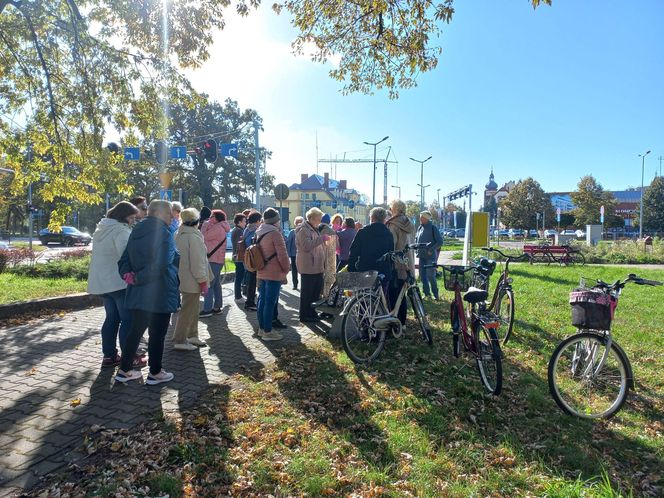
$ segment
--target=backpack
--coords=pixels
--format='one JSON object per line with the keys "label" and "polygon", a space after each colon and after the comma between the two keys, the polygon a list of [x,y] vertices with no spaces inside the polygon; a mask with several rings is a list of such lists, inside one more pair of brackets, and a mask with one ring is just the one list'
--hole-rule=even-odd
{"label": "backpack", "polygon": [[246,250],[244,256],[244,265],[247,270],[253,273],[264,269],[267,263],[277,255],[276,252],[267,259],[264,256],[262,249],[259,244],[263,237],[268,234],[264,234],[257,238],[254,236],[252,243]]}
{"label": "backpack", "polygon": [[244,238],[241,236],[236,245],[236,261],[243,262],[245,258],[246,250],[247,249]]}

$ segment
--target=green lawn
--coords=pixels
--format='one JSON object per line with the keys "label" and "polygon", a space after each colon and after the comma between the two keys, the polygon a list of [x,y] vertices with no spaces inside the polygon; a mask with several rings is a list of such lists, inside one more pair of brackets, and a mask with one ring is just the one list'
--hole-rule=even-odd
{"label": "green lawn", "polygon": [[0,304],[5,304],[13,302],[84,292],[87,287],[87,282],[78,280],[71,278],[53,279],[28,277],[16,275],[9,273],[2,273],[0,276]]}
{"label": "green lawn", "polygon": [[[61,478],[63,482],[75,483],[71,493],[112,495],[121,481],[128,496],[149,485],[151,495],[196,496],[402,496],[450,497],[485,496],[609,497],[626,496],[662,496],[664,459],[664,370],[661,366],[664,287],[626,287],[617,312],[613,334],[632,360],[637,386],[621,412],[610,421],[580,421],[562,414],[549,395],[546,374],[548,360],[557,343],[571,332],[568,292],[577,285],[580,276],[610,281],[625,276],[629,269],[605,267],[557,267],[513,265],[517,318],[512,340],[504,352],[504,389],[499,398],[485,395],[474,364],[468,357],[453,358],[448,323],[450,292],[443,291],[444,301],[425,303],[435,327],[435,347],[424,346],[411,320],[405,338],[390,340],[378,361],[367,368],[355,368],[335,341],[315,346],[298,345],[279,350],[277,364],[264,371],[234,376],[231,389],[226,385],[212,389],[199,406],[179,418],[157,422],[129,436],[110,434],[91,440],[90,446],[100,453],[95,471]],[[122,464],[137,455],[153,464],[143,475],[140,466]],[[664,272],[632,270],[647,278],[664,280]]]}

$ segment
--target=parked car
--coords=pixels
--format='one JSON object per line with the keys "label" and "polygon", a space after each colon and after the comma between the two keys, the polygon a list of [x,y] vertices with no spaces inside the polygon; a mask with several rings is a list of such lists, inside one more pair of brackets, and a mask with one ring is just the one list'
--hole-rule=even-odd
{"label": "parked car", "polygon": [[528,232],[528,236],[532,238],[537,238],[539,237],[539,233],[538,230],[534,229],[530,229]]}
{"label": "parked car", "polygon": [[586,233],[582,230],[579,229],[575,231],[577,238],[581,239],[586,237]]}
{"label": "parked car", "polygon": [[443,236],[448,237],[455,237],[456,230],[454,229],[447,229],[443,232]]}
{"label": "parked car", "polygon": [[544,237],[547,238],[555,238],[555,237],[557,233],[555,230],[549,229],[544,231]]}
{"label": "parked car", "polygon": [[525,236],[525,231],[522,229],[510,229],[509,232],[509,237],[512,238],[524,238]]}
{"label": "parked car", "polygon": [[576,238],[576,231],[571,229],[565,229],[567,230],[562,230],[560,233],[560,235],[575,236]]}
{"label": "parked car", "polygon": [[90,234],[80,231],[74,227],[68,226],[62,226],[60,232],[51,232],[47,227],[39,231],[39,239],[42,245],[46,245],[50,243],[59,243],[68,246],[72,246],[76,244],[80,244],[89,245],[92,239]]}
{"label": "parked car", "polygon": [[1,241],[0,242],[0,250],[9,250],[10,248],[9,244],[7,242]]}

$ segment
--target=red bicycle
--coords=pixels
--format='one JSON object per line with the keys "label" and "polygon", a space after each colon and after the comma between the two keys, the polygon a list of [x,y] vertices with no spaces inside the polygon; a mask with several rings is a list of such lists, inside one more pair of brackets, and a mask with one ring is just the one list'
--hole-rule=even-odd
{"label": "red bicycle", "polygon": [[[464,349],[474,357],[480,376],[481,381],[489,393],[496,395],[500,394],[502,387],[502,354],[497,332],[501,322],[500,317],[487,309],[486,300],[488,296],[488,291],[470,286],[474,279],[478,267],[468,266],[431,265],[443,268],[444,285],[446,289],[454,292],[454,298],[450,306],[450,315],[454,356],[459,358],[461,351],[461,343],[463,343]],[[465,312],[464,301],[468,304],[468,313]]]}

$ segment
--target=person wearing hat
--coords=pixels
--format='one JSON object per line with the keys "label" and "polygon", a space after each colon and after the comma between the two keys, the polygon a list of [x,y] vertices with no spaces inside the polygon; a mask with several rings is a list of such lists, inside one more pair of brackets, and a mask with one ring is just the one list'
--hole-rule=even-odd
{"label": "person wearing hat", "polygon": [[214,278],[207,260],[207,252],[203,236],[197,228],[200,216],[199,212],[193,207],[180,211],[181,224],[175,235],[175,244],[180,256],[180,263],[178,271],[182,301],[182,308],[178,315],[173,337],[174,349],[183,351],[194,350],[207,344],[198,338],[198,320],[200,295],[207,293],[212,279]]}
{"label": "person wearing hat", "polygon": [[257,312],[259,327],[257,333],[258,337],[266,341],[280,340],[283,335],[272,331],[275,319],[281,285],[287,281],[287,275],[290,269],[290,263],[284,239],[279,228],[280,218],[278,211],[272,208],[267,208],[263,214],[263,222],[256,231],[256,238],[266,261],[265,267],[257,271],[257,277],[260,282]]}
{"label": "person wearing hat", "polygon": [[424,266],[436,263],[436,257],[438,249],[442,246],[442,238],[438,229],[431,221],[433,217],[429,211],[422,211],[420,214],[420,223],[416,235],[416,243],[423,243],[427,244],[431,243],[430,247],[417,250],[417,256],[419,260],[419,271],[425,297],[430,297],[433,293],[433,298],[437,301],[439,295],[436,278],[436,272],[435,268],[424,268]]}

